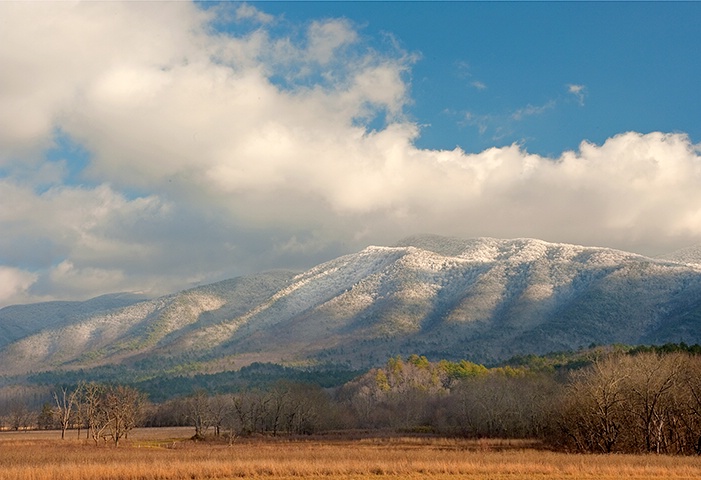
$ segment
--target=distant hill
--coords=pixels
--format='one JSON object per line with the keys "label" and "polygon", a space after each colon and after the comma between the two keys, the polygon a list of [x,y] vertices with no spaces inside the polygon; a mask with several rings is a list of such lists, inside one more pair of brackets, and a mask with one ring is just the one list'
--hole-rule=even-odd
{"label": "distant hill", "polygon": [[384,363],[390,355],[417,353],[433,358],[464,359],[481,362],[495,362],[516,355],[574,349],[591,344],[659,344],[669,342],[701,343],[701,265],[647,257],[611,249],[549,243],[532,239],[501,240],[490,238],[462,239],[417,235],[390,247],[373,247],[323,263],[303,273],[271,272],[233,279],[150,300],[128,295],[106,296],[84,302],[53,302],[0,309],[0,364],[5,375],[21,375],[31,372],[119,365],[146,372],[225,371],[262,361],[289,365],[336,365],[362,369]]}
{"label": "distant hill", "polygon": [[659,258],[673,261],[681,263],[694,264],[701,264],[701,244],[698,244],[672,252],[672,253],[661,256]]}

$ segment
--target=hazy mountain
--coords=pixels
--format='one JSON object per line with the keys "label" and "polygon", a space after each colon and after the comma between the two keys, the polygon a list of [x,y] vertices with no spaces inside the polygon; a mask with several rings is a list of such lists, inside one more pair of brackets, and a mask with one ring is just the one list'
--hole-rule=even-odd
{"label": "hazy mountain", "polygon": [[87,318],[100,313],[127,306],[146,300],[145,296],[127,293],[119,293],[100,296],[83,302],[73,301],[56,301],[25,305],[10,306],[0,309],[0,348],[16,340],[39,332],[43,330],[59,328],[74,322],[83,317]]}
{"label": "hazy mountain", "polygon": [[541,353],[596,344],[625,343],[701,342],[701,265],[649,258],[611,249],[549,243],[530,239],[501,240],[484,238],[466,240],[433,236],[410,237],[394,247],[374,247],[327,262],[303,273],[271,272],[225,281],[146,301],[127,296],[107,296],[85,302],[55,302],[0,309],[0,364],[7,375],[58,368],[80,368],[121,362],[148,370],[178,369],[185,364],[209,371],[237,368],[258,360],[291,364],[333,363],[363,367],[384,362],[389,355],[417,353],[436,358],[463,358],[487,362],[522,353]]}
{"label": "hazy mountain", "polygon": [[669,260],[681,263],[694,264],[701,264],[701,244],[697,244],[689,247],[684,248],[662,256],[658,258]]}

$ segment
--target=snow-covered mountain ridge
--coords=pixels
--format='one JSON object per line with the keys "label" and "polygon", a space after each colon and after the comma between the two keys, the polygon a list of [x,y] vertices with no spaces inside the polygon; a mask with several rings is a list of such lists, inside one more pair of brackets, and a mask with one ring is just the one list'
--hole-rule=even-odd
{"label": "snow-covered mountain ridge", "polygon": [[147,364],[175,365],[195,361],[212,369],[238,368],[254,361],[313,364],[321,362],[364,367],[384,362],[389,355],[417,353],[436,358],[464,358],[486,362],[522,353],[542,353],[594,344],[621,343],[701,342],[701,265],[646,257],[610,249],[551,243],[530,239],[501,240],[490,238],[461,239],[432,236],[409,237],[393,247],[373,247],[326,262],[302,273],[272,272],[233,279],[150,300],[127,296],[108,296],[86,302],[60,302],[10,307],[0,310],[0,362],[6,375],[53,369],[82,368],[114,363]]}

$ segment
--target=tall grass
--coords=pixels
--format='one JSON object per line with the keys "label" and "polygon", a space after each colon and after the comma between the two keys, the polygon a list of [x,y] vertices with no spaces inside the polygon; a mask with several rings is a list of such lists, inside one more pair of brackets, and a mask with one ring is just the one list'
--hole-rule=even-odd
{"label": "tall grass", "polygon": [[701,478],[701,459],[688,457],[613,455],[570,455],[533,449],[520,442],[481,442],[450,439],[383,438],[350,440],[312,440],[286,441],[267,439],[239,441],[230,446],[220,444],[198,443],[176,439],[171,436],[132,438],[123,447],[97,446],[84,441],[15,436],[10,439],[0,433],[0,480],[177,480],[259,478],[274,480],[309,478],[360,479],[427,478],[444,479],[453,478],[486,480],[515,479],[537,480],[550,479],[694,479]]}

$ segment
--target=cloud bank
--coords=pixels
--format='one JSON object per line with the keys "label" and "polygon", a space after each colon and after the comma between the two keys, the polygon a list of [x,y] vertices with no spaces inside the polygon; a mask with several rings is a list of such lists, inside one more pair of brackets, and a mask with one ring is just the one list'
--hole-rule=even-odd
{"label": "cloud bank", "polygon": [[[392,244],[404,236],[422,232],[459,236],[534,237],[547,240],[616,247],[652,255],[701,241],[701,150],[684,133],[619,133],[600,146],[583,141],[579,148],[551,159],[531,154],[516,145],[472,153],[459,147],[449,152],[416,148],[420,127],[405,114],[411,102],[411,68],[418,57],[386,39],[365,39],[361,28],[343,19],[327,19],[294,26],[249,6],[228,4],[202,9],[190,3],[22,3],[0,3],[0,231],[0,305],[52,299],[84,298],[107,292],[140,290],[154,295],[200,283],[271,268],[301,268],[371,244]],[[572,84],[568,91],[583,102],[584,87]]]}

